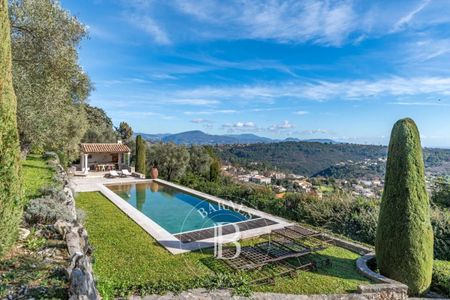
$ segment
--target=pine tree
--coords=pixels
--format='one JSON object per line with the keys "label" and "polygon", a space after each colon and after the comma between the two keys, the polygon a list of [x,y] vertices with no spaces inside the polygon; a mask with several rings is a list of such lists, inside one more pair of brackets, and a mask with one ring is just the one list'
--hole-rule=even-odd
{"label": "pine tree", "polygon": [[8,12],[8,0],[0,0],[0,106],[0,257],[12,245],[15,240],[17,234],[17,230],[21,219],[23,205],[21,187],[20,164],[20,152],[17,125],[17,115],[16,117],[17,103],[12,83],[11,64],[11,51],[10,26]]}
{"label": "pine tree", "polygon": [[136,138],[136,172],[143,173],[141,174],[146,174],[146,146],[145,142],[139,134]]}
{"label": "pine tree", "polygon": [[376,254],[377,264],[381,273],[388,277],[406,284],[411,295],[419,295],[427,291],[431,282],[433,259],[433,235],[430,218],[430,205],[425,183],[424,164],[419,132],[413,120],[409,119],[401,119],[394,125],[389,146],[384,192],[381,205],[376,238]]}

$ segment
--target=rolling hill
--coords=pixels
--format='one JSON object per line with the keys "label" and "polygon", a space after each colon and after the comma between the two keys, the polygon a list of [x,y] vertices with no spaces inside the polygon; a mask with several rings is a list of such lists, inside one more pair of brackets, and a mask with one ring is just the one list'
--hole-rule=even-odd
{"label": "rolling hill", "polygon": [[[174,134],[158,134],[136,133],[136,135],[141,135],[145,139],[152,142],[172,142],[178,144],[182,144],[189,145],[193,144],[204,145],[213,145],[242,144],[271,143],[283,142],[281,140],[273,139],[252,134],[243,134],[221,135],[208,134],[202,131],[196,130],[192,131],[188,131]],[[338,142],[327,139],[312,139],[303,141],[310,142],[329,143],[333,144]],[[294,138],[289,138],[283,141],[301,141],[300,139]]]}
{"label": "rolling hill", "polygon": [[[383,176],[384,172],[384,163],[371,164],[357,163],[366,160],[371,160],[376,161],[380,158],[385,158],[387,154],[387,146],[349,144],[338,144],[311,142],[284,142],[265,144],[239,145],[224,145],[215,147],[217,153],[223,161],[254,168],[255,163],[266,168],[276,168],[291,173],[307,176],[321,176],[341,178],[359,178],[364,174],[376,176]],[[446,149],[436,149],[424,148],[424,159],[427,170],[436,174],[445,174],[450,172],[450,150]],[[346,162],[344,166],[336,166],[338,163]]]}

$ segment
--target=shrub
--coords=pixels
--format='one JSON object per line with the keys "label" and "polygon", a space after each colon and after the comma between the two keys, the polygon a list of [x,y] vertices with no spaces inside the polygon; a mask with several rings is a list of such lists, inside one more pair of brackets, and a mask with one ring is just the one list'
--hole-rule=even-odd
{"label": "shrub", "polygon": [[23,201],[21,187],[20,164],[20,151],[16,117],[17,103],[12,83],[11,66],[11,45],[10,26],[8,12],[8,0],[0,0],[0,256],[2,256],[15,240],[22,213]]}
{"label": "shrub", "polygon": [[444,296],[450,297],[450,262],[446,261],[435,261],[433,269],[432,285],[432,289],[440,294]]}
{"label": "shrub", "polygon": [[141,174],[146,174],[146,144],[144,140],[142,138],[139,134],[136,138],[136,172],[143,173]]}
{"label": "shrub", "polygon": [[430,218],[430,205],[425,183],[424,165],[419,132],[413,120],[409,119],[402,119],[395,124],[392,132],[389,147],[384,191],[380,211],[375,245],[377,261],[381,274],[408,285],[410,294],[415,295],[422,294],[430,287],[433,263],[433,233]]}
{"label": "shrub", "polygon": [[27,205],[24,214],[24,218],[27,223],[31,225],[36,224],[51,224],[55,223],[58,219],[62,219],[68,221],[73,221],[73,217],[71,215],[68,211],[66,206],[62,203],[57,200],[47,196],[48,197],[32,199]]}
{"label": "shrub", "polygon": [[442,210],[435,207],[432,211],[432,217],[431,219],[433,227],[434,233],[434,251],[436,259],[446,260],[450,260],[450,210]]}
{"label": "shrub", "polygon": [[60,202],[62,203],[66,201],[66,197],[65,193],[61,188],[55,187],[45,187],[40,190],[40,195],[42,195],[42,197],[51,198],[58,202]]}
{"label": "shrub", "polygon": [[432,196],[431,200],[433,204],[439,207],[444,208],[450,208],[450,184],[447,180],[443,178],[438,178],[434,183],[432,191]]}
{"label": "shrub", "polygon": [[34,232],[25,240],[24,244],[26,248],[32,251],[34,251],[38,250],[42,248],[47,244],[47,240],[43,237],[36,236],[35,232]]}

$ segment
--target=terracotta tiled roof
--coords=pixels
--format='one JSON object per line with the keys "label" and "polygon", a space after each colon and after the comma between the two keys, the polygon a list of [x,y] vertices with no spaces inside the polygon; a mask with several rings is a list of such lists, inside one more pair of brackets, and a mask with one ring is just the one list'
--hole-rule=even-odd
{"label": "terracotta tiled roof", "polygon": [[129,147],[123,144],[109,143],[84,143],[82,144],[81,145],[81,151],[84,153],[126,153],[131,151]]}

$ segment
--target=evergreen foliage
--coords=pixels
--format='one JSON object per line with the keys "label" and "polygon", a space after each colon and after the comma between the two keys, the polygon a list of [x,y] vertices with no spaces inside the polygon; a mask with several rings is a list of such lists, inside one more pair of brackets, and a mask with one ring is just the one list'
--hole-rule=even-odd
{"label": "evergreen foliage", "polygon": [[220,162],[216,157],[212,162],[210,166],[210,175],[209,177],[210,181],[217,181],[220,175]]}
{"label": "evergreen foliage", "polygon": [[110,118],[103,109],[89,105],[90,104],[84,104],[84,110],[85,110],[88,123],[88,127],[86,132],[81,142],[88,143],[115,143],[117,139],[117,136],[113,126],[112,120]]}
{"label": "evergreen foliage", "polygon": [[79,144],[87,128],[88,124],[83,106],[92,88],[89,78],[78,63],[78,54],[77,49],[80,43],[87,35],[87,28],[61,6],[59,1],[51,0],[9,0],[11,25],[13,72],[14,86],[17,97],[17,115],[19,134],[22,149],[24,153],[35,150],[54,151],[58,153],[63,164],[78,158]]}
{"label": "evergreen foliage", "polygon": [[144,174],[146,174],[146,143],[139,134],[136,138],[136,168],[135,166],[136,172],[138,172]]}
{"label": "evergreen foliage", "polygon": [[158,167],[159,173],[160,171],[160,176],[166,180],[170,181],[178,179],[180,176],[184,175],[187,168],[189,164],[190,156],[188,149],[184,146],[171,143],[163,144],[165,143],[158,143],[156,144],[152,144],[149,150],[148,156],[150,161],[155,162]]}
{"label": "evergreen foliage", "polygon": [[205,147],[196,145],[192,145],[189,150],[190,154],[189,166],[189,170],[188,171],[201,176],[209,176],[210,164],[211,166],[212,159],[208,152],[208,151]]}
{"label": "evergreen foliage", "polygon": [[392,133],[389,148],[384,192],[381,205],[376,240],[376,248],[377,264],[382,275],[407,284],[411,295],[419,295],[425,292],[430,287],[433,263],[433,233],[430,218],[430,205],[426,189],[423,158],[419,132],[413,120],[409,119],[402,119],[395,124]]}
{"label": "evergreen foliage", "polygon": [[10,26],[8,14],[8,0],[1,0],[0,5],[0,111],[0,257],[10,247],[15,240],[19,223],[21,219],[23,202],[21,187],[20,160],[20,153],[16,114],[17,104],[12,82],[11,44],[10,33]]}
{"label": "evergreen foliage", "polygon": [[128,123],[122,121],[116,129],[118,136],[122,139],[123,143],[128,144],[133,135],[133,131],[131,127]]}

